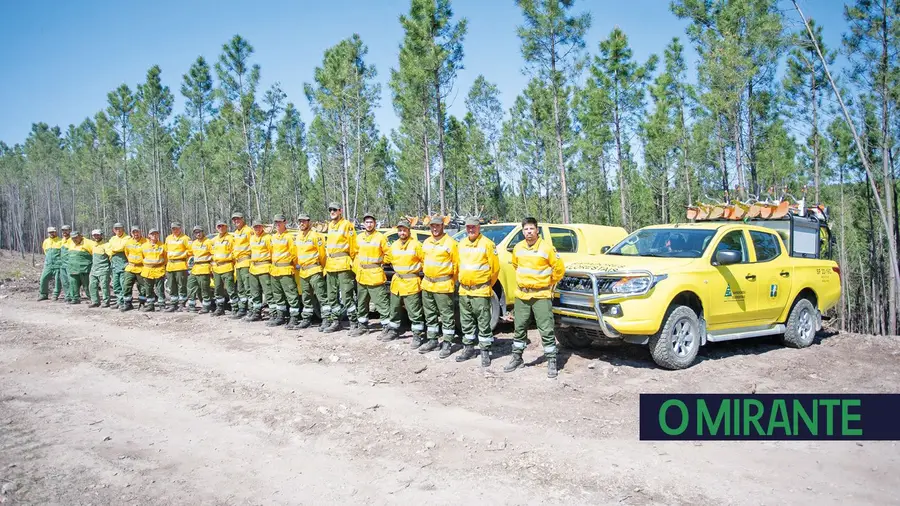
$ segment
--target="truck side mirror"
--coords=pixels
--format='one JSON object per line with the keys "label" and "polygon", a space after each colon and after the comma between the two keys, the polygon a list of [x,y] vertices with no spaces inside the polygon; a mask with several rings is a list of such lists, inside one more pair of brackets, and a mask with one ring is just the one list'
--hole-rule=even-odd
{"label": "truck side mirror", "polygon": [[742,252],[731,250],[720,250],[716,252],[715,259],[715,264],[723,266],[728,265],[737,264],[741,262],[743,258]]}
{"label": "truck side mirror", "polygon": [[611,248],[610,246],[603,246],[600,251],[602,255],[608,252]]}

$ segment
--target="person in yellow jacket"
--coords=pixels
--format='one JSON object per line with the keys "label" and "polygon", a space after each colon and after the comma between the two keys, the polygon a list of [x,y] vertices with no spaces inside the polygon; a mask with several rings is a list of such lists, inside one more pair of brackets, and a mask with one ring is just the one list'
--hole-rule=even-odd
{"label": "person in yellow jacket", "polygon": [[455,315],[453,297],[456,285],[456,278],[459,261],[457,243],[444,230],[444,223],[440,217],[434,217],[429,224],[432,235],[423,242],[424,260],[422,290],[422,299],[428,339],[419,349],[419,353],[426,353],[440,347],[439,358],[446,358],[451,354],[452,344],[455,334]]}
{"label": "person in yellow jacket", "polygon": [[216,309],[212,316],[221,316],[225,314],[226,297],[230,303],[232,312],[237,311],[238,297],[234,277],[234,257],[233,252],[234,238],[228,231],[228,225],[223,221],[217,221],[216,226],[218,233],[212,240],[213,261],[212,266],[215,289],[215,295]]}
{"label": "person in yellow jacket", "polygon": [[564,277],[565,269],[564,264],[552,243],[542,240],[538,235],[539,226],[536,218],[528,217],[522,221],[524,239],[514,247],[511,262],[516,271],[516,298],[514,310],[515,330],[511,361],[504,369],[505,372],[512,372],[524,364],[522,355],[528,343],[527,332],[533,316],[541,336],[544,354],[546,358],[549,378],[557,378],[557,345],[554,332],[554,317],[552,311],[552,291],[555,284]]}
{"label": "person in yellow jacket", "polygon": [[110,263],[112,274],[112,288],[116,299],[116,303],[115,307],[121,307],[124,303],[124,284],[125,268],[128,262],[125,252],[125,247],[131,239],[130,235],[125,234],[125,229],[122,223],[116,222],[113,226],[113,236],[109,239],[106,250],[110,258]]}
{"label": "person in yellow jacket", "polygon": [[279,214],[273,217],[275,231],[271,239],[272,248],[271,259],[272,264],[270,272],[271,279],[272,303],[275,307],[267,326],[276,326],[285,324],[285,314],[290,313],[290,320],[285,328],[294,329],[298,325],[299,305],[299,295],[294,277],[295,269],[295,248],[293,235],[286,230],[286,219],[283,215]]}
{"label": "person in yellow jacket", "polygon": [[325,239],[319,232],[311,229],[310,217],[302,213],[298,218],[300,230],[294,237],[296,269],[302,301],[302,308],[301,319],[297,327],[303,329],[310,327],[314,313],[314,305],[319,304],[322,320],[319,330],[323,332],[327,324],[327,318],[330,313],[330,308],[327,304],[327,295],[323,270],[326,262]]}
{"label": "person in yellow jacket", "polygon": [[73,231],[69,240],[67,258],[67,270],[70,277],[70,292],[71,300],[67,303],[72,304],[80,304],[82,287],[87,292],[89,285],[89,276],[92,263],[93,248],[97,245],[95,242],[89,239],[85,239],[79,231]]}
{"label": "person in yellow jacket", "polygon": [[[235,273],[236,277],[237,311],[232,314],[232,319],[240,319],[247,315],[251,295],[250,290],[250,279],[251,253],[250,242],[254,232],[247,224],[242,213],[234,212],[231,217],[234,230],[231,234],[234,240],[233,251]],[[236,302],[232,302],[233,307]]]}
{"label": "person in yellow jacket", "polygon": [[370,302],[374,305],[381,319],[381,325],[382,335],[388,332],[390,320],[390,297],[385,273],[383,268],[384,258],[389,248],[386,237],[375,229],[376,221],[373,213],[367,213],[363,215],[364,232],[357,236],[358,251],[354,261],[354,270],[356,274],[358,311],[357,316],[358,327],[350,331],[349,336],[361,336],[368,333]]}
{"label": "person in yellow jacket", "polygon": [[61,250],[63,242],[62,238],[58,237],[56,227],[48,227],[47,230],[48,237],[42,242],[42,249],[45,256],[44,267],[40,279],[40,288],[38,301],[49,300],[49,284],[52,279],[53,285],[53,293],[54,299],[58,299],[62,287],[61,272]]}
{"label": "person in yellow jacket", "polygon": [[250,298],[249,302],[250,308],[244,321],[253,322],[262,320],[262,310],[264,303],[271,303],[270,272],[272,263],[271,258],[272,243],[270,234],[265,231],[265,226],[257,220],[252,223],[254,233],[250,239],[250,257],[249,278]]}
{"label": "person in yellow jacket", "polygon": [[480,350],[482,367],[489,367],[491,362],[490,352],[493,341],[491,322],[493,287],[499,276],[499,262],[495,244],[481,233],[480,219],[470,216],[465,223],[467,236],[458,243],[459,260],[458,278],[459,282],[458,295],[460,310],[460,323],[462,328],[464,349],[456,359],[459,363],[476,356],[475,345],[476,330]]}
{"label": "person in yellow jacket", "polygon": [[133,300],[133,290],[136,285],[138,292],[139,307],[143,306],[145,302],[145,292],[144,281],[141,275],[143,267],[143,254],[142,250],[143,246],[148,240],[142,236],[141,230],[135,226],[131,226],[131,237],[126,244],[124,252],[128,261],[123,278],[123,302],[120,307],[120,311],[128,311],[134,309],[132,302]]}
{"label": "person in yellow jacket", "polygon": [[352,269],[353,261],[357,253],[356,231],[353,225],[342,216],[342,208],[340,204],[332,201],[329,205],[330,220],[327,227],[326,240],[326,261],[325,268],[328,300],[327,304],[330,308],[328,319],[329,323],[325,328],[323,332],[334,332],[340,329],[340,320],[345,310],[352,330],[357,327],[356,282]]}
{"label": "person in yellow jacket", "polygon": [[174,221],[171,225],[171,234],[166,237],[165,245],[167,261],[166,270],[166,276],[169,286],[169,296],[166,312],[174,312],[186,306],[187,296],[188,268],[188,262],[191,255],[190,240],[182,231],[182,224]]}
{"label": "person in yellow jacket", "polygon": [[402,311],[404,306],[411,322],[412,340],[412,348],[417,349],[423,342],[425,329],[421,298],[421,282],[422,264],[424,257],[421,243],[410,235],[410,222],[404,219],[397,224],[398,238],[391,244],[385,259],[385,263],[391,264],[394,271],[390,286],[391,298],[389,331],[379,339],[383,341],[389,341],[399,337]]}
{"label": "person in yellow jacket", "polygon": [[142,246],[143,267],[140,275],[145,281],[146,306],[143,311],[148,312],[153,312],[157,309],[162,310],[165,305],[165,283],[167,258],[166,253],[166,245],[160,241],[160,230],[153,228],[148,231],[149,241]]}
{"label": "person in yellow jacket", "polygon": [[211,240],[207,238],[201,226],[194,226],[192,230],[195,239],[190,243],[191,255],[189,262],[191,266],[190,276],[188,280],[188,311],[196,311],[196,300],[201,300],[201,308],[197,314],[206,314],[211,311],[212,299],[212,287],[210,286],[212,274],[213,246]]}

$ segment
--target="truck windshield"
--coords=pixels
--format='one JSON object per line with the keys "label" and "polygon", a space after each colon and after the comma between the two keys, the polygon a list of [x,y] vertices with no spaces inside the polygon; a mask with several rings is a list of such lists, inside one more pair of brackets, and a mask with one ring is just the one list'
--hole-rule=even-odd
{"label": "truck windshield", "polygon": [[645,229],[634,232],[608,251],[607,254],[612,255],[657,257],[686,258],[697,258],[701,256],[715,234],[716,230],[662,229]]}
{"label": "truck windshield", "polygon": [[[492,241],[495,245],[499,243],[516,227],[512,225],[483,225],[481,228],[481,233],[486,237]],[[467,236],[464,228],[451,237],[458,242]]]}

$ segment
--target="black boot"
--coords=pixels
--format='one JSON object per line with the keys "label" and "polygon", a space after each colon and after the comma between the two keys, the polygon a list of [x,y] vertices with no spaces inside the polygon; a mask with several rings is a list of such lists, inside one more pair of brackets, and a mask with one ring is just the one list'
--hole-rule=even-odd
{"label": "black boot", "polygon": [[241,306],[236,313],[232,314],[231,317],[233,319],[239,319],[243,318],[248,315],[247,314],[247,310],[245,307]]}
{"label": "black boot", "polygon": [[351,323],[351,329],[348,335],[351,337],[356,337],[365,335],[369,333],[369,330],[366,324],[355,323]]}
{"label": "black boot", "polygon": [[285,324],[284,312],[280,310],[277,310],[272,313],[273,317],[266,323],[266,326],[273,327]]}
{"label": "black boot", "polygon": [[247,316],[244,319],[244,321],[249,322],[257,322],[262,320],[261,308],[254,308],[256,309],[251,309]]}
{"label": "black boot", "polygon": [[490,351],[488,350],[481,350],[481,365],[484,369],[485,368],[489,367],[491,364],[491,360]]}
{"label": "black boot", "polygon": [[332,333],[337,331],[340,330],[340,321],[338,320],[333,320],[324,330],[323,332],[328,333]]}
{"label": "black boot", "polygon": [[386,342],[394,340],[399,337],[399,333],[398,329],[394,329],[386,326],[385,331],[383,331],[378,338],[379,341]]}
{"label": "black boot", "polygon": [[92,303],[87,307],[92,308],[98,308],[100,307],[100,303],[98,302],[94,303]]}
{"label": "black boot", "polygon": [[123,312],[129,311],[135,309],[130,301],[127,301],[123,303],[124,304],[120,307],[120,311]]}
{"label": "black boot", "polygon": [[210,305],[208,302],[204,302],[201,308],[198,312],[198,314],[205,314],[210,313]]}
{"label": "black boot", "polygon": [[423,345],[418,348],[418,352],[422,354],[432,351],[438,348],[439,344],[437,338],[429,338]]}
{"label": "black boot", "polygon": [[297,328],[298,320],[298,318],[296,314],[291,314],[288,322],[285,327],[288,330],[293,330]]}
{"label": "black boot", "polygon": [[218,304],[216,309],[212,316],[223,316],[225,313],[225,308],[223,304]]}
{"label": "black boot", "polygon": [[298,329],[305,329],[310,327],[311,325],[311,320],[308,318],[304,319],[301,319],[300,323],[297,326]]}
{"label": "black boot", "polygon": [[418,349],[424,342],[424,337],[423,335],[419,333],[413,332],[413,334],[411,342],[411,348],[414,349]]}
{"label": "black boot", "polygon": [[553,379],[558,376],[557,359],[554,355],[554,357],[547,357],[547,378]]}
{"label": "black boot", "polygon": [[148,303],[143,307],[142,312],[155,312],[155,307],[153,303]]}
{"label": "black boot", "polygon": [[512,372],[524,365],[524,362],[520,354],[512,354],[511,359],[508,365],[503,368],[504,372]]}
{"label": "black boot", "polygon": [[103,308],[109,308],[111,307],[110,302],[111,301],[107,300],[106,301],[105,300],[101,306]]}
{"label": "black boot", "polygon": [[441,342],[440,349],[439,358],[443,359],[449,357],[452,352],[452,343],[447,341]]}
{"label": "black boot", "polygon": [[476,352],[474,345],[468,344],[464,344],[464,348],[460,355],[456,357],[456,362],[462,362],[470,359],[475,357],[477,353]]}
{"label": "black boot", "polygon": [[318,328],[319,333],[324,333],[328,327],[328,321],[324,319],[323,319],[320,324]]}

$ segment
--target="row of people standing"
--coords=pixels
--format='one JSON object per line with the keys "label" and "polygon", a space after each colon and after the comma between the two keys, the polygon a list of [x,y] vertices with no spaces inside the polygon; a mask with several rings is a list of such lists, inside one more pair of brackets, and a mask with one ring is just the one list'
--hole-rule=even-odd
{"label": "row of people standing", "polygon": [[[134,308],[133,289],[138,287],[138,304],[145,311],[192,311],[224,316],[228,300],[233,318],[252,322],[263,320],[263,308],[268,307],[268,325],[300,330],[311,328],[316,306],[321,314],[320,333],[340,331],[342,318],[348,319],[350,336],[361,336],[378,329],[369,320],[370,308],[380,315],[381,341],[399,339],[403,309],[410,320],[411,346],[423,354],[437,349],[442,359],[451,356],[456,333],[456,306],[458,302],[463,349],[456,359],[459,363],[480,355],[482,367],[490,366],[493,335],[491,324],[491,300],[500,269],[495,244],[481,233],[479,219],[466,220],[466,237],[457,242],[448,235],[440,218],[429,222],[431,236],[421,243],[410,234],[410,223],[403,219],[397,224],[398,238],[389,245],[385,236],[376,229],[376,216],[367,212],[363,217],[363,229],[360,233],[343,215],[340,204],[329,203],[330,218],[325,235],[313,230],[309,215],[298,216],[300,232],[288,232],[284,215],[275,215],[272,233],[258,220],[248,227],[241,212],[232,214],[233,231],[223,220],[216,223],[217,234],[210,239],[198,225],[192,229],[193,241],[183,235],[180,223],[172,223],[172,233],[161,243],[159,230],[151,229],[146,240],[135,226],[128,237],[120,223],[114,225],[114,236],[105,242],[95,234],[83,247],[94,257],[108,257],[116,304],[99,291],[91,306],[119,307],[123,312]],[[511,362],[503,369],[509,373],[522,366],[528,328],[533,318],[541,334],[550,378],[557,375],[556,348],[551,307],[552,287],[564,274],[564,265],[552,245],[538,238],[538,224],[533,218],[523,220],[524,240],[513,249],[512,262],[516,270],[515,332]],[[383,265],[390,264],[395,274],[388,284]],[[167,301],[162,289],[165,278],[170,288]],[[47,298],[42,276],[42,300]],[[49,263],[52,254],[44,241]]]}

